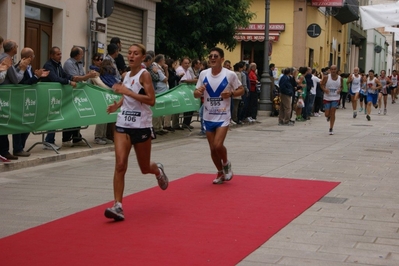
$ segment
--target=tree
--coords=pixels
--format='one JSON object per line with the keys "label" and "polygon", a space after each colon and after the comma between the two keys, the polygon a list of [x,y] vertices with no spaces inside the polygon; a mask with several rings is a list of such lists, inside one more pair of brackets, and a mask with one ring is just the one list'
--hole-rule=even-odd
{"label": "tree", "polygon": [[255,14],[249,11],[252,0],[163,0],[157,4],[156,17],[156,27],[155,48],[157,53],[161,53],[169,56],[173,58],[179,58],[186,56],[193,58],[203,58],[209,49],[220,43],[227,49],[231,51],[235,47],[237,42],[234,38],[237,28],[242,27],[247,27]]}

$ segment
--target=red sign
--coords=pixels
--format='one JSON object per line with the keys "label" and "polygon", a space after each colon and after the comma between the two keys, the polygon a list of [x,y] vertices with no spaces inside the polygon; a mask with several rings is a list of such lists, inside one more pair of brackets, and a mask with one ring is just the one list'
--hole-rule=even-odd
{"label": "red sign", "polygon": [[343,5],[343,0],[312,0],[311,6],[321,7],[342,7]]}
{"label": "red sign", "polygon": [[[249,31],[247,30],[254,31],[254,30],[257,31],[257,30],[264,31],[265,29],[265,24],[263,23],[252,23],[246,28],[237,28],[241,31]],[[285,31],[285,23],[270,23],[269,26],[269,30],[272,31]]]}
{"label": "red sign", "polygon": [[[234,38],[239,41],[264,41],[265,38],[264,35],[258,35],[255,34],[251,35],[235,35]],[[269,41],[277,42],[279,38],[279,35],[269,35]]]}

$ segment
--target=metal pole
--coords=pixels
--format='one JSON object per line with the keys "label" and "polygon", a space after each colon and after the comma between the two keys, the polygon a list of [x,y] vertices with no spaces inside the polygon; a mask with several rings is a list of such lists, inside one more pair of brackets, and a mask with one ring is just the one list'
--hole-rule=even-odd
{"label": "metal pole", "polygon": [[85,67],[86,68],[86,72],[88,71],[88,67],[91,65],[92,49],[92,35],[91,26],[91,22],[93,19],[93,2],[92,0],[88,0],[88,14],[89,12],[88,21],[88,36],[87,55],[87,59],[86,61],[87,63]]}
{"label": "metal pole", "polygon": [[261,89],[259,105],[259,110],[268,111],[272,111],[271,92],[271,81],[269,73],[269,27],[270,5],[270,0],[265,0],[265,30],[264,53],[264,65],[263,72],[261,76]]}

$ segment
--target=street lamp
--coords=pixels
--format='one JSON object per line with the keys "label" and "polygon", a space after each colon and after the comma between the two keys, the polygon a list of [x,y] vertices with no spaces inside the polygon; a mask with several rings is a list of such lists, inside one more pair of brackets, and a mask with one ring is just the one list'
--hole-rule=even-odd
{"label": "street lamp", "polygon": [[264,53],[264,63],[263,72],[261,76],[261,89],[259,105],[259,109],[265,111],[272,111],[271,92],[271,81],[269,73],[269,44],[270,46],[269,39],[269,26],[270,4],[270,0],[265,0],[265,30]]}

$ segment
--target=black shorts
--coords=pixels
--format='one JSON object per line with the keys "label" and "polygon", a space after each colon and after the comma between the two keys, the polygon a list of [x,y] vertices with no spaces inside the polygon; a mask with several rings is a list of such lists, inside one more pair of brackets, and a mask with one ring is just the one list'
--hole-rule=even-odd
{"label": "black shorts", "polygon": [[153,139],[157,138],[154,132],[152,127],[150,128],[125,128],[116,126],[115,131],[119,133],[124,133],[128,135],[129,135],[130,139],[132,145],[143,142],[147,141],[149,138]]}

